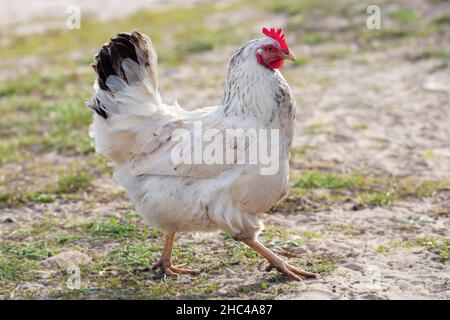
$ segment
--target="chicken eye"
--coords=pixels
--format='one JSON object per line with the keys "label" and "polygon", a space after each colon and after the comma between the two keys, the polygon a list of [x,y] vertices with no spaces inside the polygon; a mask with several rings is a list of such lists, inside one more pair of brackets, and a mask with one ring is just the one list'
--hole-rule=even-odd
{"label": "chicken eye", "polygon": [[267,49],[269,51],[271,51],[273,48],[270,46],[268,46]]}

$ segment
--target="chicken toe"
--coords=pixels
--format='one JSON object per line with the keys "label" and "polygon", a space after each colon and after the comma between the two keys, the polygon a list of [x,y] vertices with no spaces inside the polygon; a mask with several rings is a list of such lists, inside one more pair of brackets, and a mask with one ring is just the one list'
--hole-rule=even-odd
{"label": "chicken toe", "polygon": [[181,266],[176,266],[172,265],[172,250],[174,238],[174,232],[166,233],[165,242],[164,248],[161,259],[152,266],[152,270],[160,269],[168,276],[177,277],[182,274],[186,274],[197,275],[200,273],[198,270],[193,270],[185,268]]}
{"label": "chicken toe", "polygon": [[168,276],[177,277],[181,275],[181,274],[185,274],[198,275],[200,272],[197,270],[190,269],[178,266],[175,266],[171,264],[171,262],[166,259],[162,258],[158,261],[158,262],[153,265],[152,270],[160,269]]}
{"label": "chicken toe", "polygon": [[305,271],[295,266],[293,266],[274,253],[269,249],[256,240],[250,239],[242,241],[263,256],[269,261],[270,265],[266,269],[266,271],[270,271],[274,268],[288,276],[294,279],[299,281],[305,278],[315,278],[319,275]]}
{"label": "chicken toe", "polygon": [[305,271],[297,267],[290,264],[285,261],[281,260],[279,264],[276,266],[271,263],[266,269],[266,271],[270,271],[274,268],[275,268],[282,273],[296,280],[302,280],[305,278],[314,278],[318,277],[318,275],[310,272]]}

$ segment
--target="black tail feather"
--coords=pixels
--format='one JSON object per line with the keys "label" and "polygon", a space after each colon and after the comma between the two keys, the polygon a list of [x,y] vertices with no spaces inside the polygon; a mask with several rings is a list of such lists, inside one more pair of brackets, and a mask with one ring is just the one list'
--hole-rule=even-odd
{"label": "black tail feather", "polygon": [[[128,83],[128,81],[122,67],[123,60],[129,58],[139,64],[136,52],[135,43],[138,43],[139,39],[135,38],[135,36],[127,33],[119,33],[116,37],[112,38],[109,43],[105,44],[94,57],[94,62],[92,66],[97,75],[97,79],[100,89],[112,93],[110,88],[107,86],[106,82],[109,76],[114,75],[118,76],[123,80]],[[87,102],[87,106],[93,110],[99,115],[106,119],[107,117],[106,108],[102,105],[98,99],[94,98]]]}
{"label": "black tail feather", "polygon": [[91,98],[86,102],[86,106],[95,112],[100,116],[107,120],[108,117],[108,113],[107,115],[106,109],[97,98]]}

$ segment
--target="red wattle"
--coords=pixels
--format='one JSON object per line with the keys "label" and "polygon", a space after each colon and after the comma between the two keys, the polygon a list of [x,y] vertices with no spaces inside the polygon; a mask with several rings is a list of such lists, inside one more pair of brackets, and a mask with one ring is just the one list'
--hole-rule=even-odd
{"label": "red wattle", "polygon": [[268,67],[271,69],[277,69],[281,68],[284,64],[284,60],[282,59],[278,59],[280,60],[275,60],[268,63]]}

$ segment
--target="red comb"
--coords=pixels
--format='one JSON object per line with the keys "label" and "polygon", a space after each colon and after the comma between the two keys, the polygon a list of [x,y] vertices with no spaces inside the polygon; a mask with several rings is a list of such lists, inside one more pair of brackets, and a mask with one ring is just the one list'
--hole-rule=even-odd
{"label": "red comb", "polygon": [[285,36],[281,28],[279,28],[275,30],[275,28],[270,28],[270,30],[266,29],[268,28],[263,28],[262,31],[263,34],[276,40],[276,42],[277,40],[283,49],[289,50],[288,46],[285,40]]}

